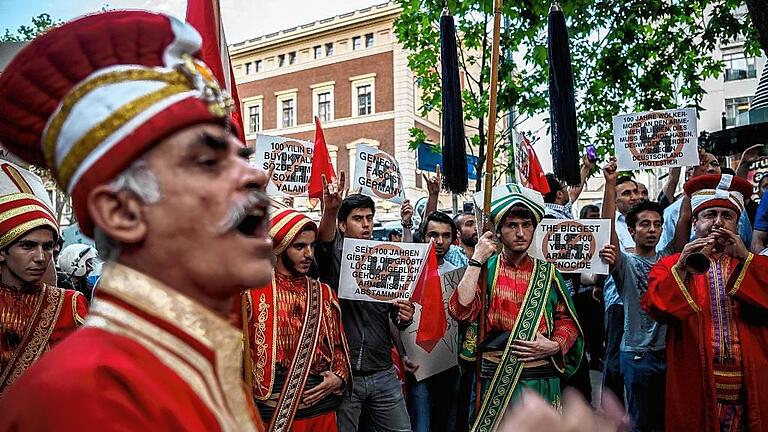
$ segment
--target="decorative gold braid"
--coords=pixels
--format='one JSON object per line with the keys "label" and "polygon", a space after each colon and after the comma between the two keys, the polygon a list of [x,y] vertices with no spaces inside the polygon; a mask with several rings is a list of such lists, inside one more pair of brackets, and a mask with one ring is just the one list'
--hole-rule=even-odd
{"label": "decorative gold braid", "polygon": [[700,312],[701,310],[699,306],[695,303],[688,290],[681,278],[674,265],[671,269],[672,274],[678,286],[684,297],[688,303],[695,312]]}
{"label": "decorative gold braid", "polygon": [[19,192],[21,193],[16,193],[4,195],[0,197],[0,204],[3,204],[17,200],[28,199],[34,200],[44,205],[44,203],[35,195],[31,193],[27,193]]}
{"label": "decorative gold braid", "polygon": [[125,124],[151,106],[173,95],[191,91],[187,84],[172,84],[143,96],[122,106],[103,121],[92,128],[74,144],[63,160],[61,165],[58,169],[58,181],[63,186],[68,186],[74,172],[93,150],[108,137]]}
{"label": "decorative gold braid", "polygon": [[44,218],[38,218],[24,223],[10,230],[0,237],[0,248],[7,246],[17,238],[31,229],[46,226],[48,226],[58,232],[58,228],[51,220]]}
{"label": "decorative gold braid", "polygon": [[748,253],[747,259],[746,259],[736,280],[732,289],[728,293],[729,296],[734,296],[739,289],[743,280],[746,275],[746,272],[754,258],[755,255],[752,253]]}
{"label": "decorative gold braid", "polygon": [[161,81],[173,85],[185,85],[191,90],[189,80],[182,74],[176,71],[163,72],[153,69],[146,68],[139,69],[122,70],[106,73],[92,79],[83,82],[74,88],[63,98],[59,108],[51,120],[45,131],[42,139],[44,155],[49,168],[56,171],[55,157],[56,151],[56,142],[60,134],[63,124],[69,116],[74,106],[87,94],[101,87],[125,81]]}
{"label": "decorative gold braid", "polygon": [[20,192],[28,194],[34,194],[29,184],[26,180],[17,169],[9,164],[4,164],[3,169],[14,183],[19,188]]}

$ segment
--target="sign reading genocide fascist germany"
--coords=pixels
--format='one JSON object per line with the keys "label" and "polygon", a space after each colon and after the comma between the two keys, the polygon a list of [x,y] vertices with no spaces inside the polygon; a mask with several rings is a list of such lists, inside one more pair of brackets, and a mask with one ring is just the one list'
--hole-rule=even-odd
{"label": "sign reading genocide fascist germany", "polygon": [[606,219],[588,219],[574,220],[544,219],[538,224],[531,247],[536,257],[554,264],[561,273],[579,273],[608,274],[608,265],[599,258],[599,251],[610,242],[610,235],[611,221]]}
{"label": "sign reading genocide fascist germany", "polygon": [[255,153],[251,158],[252,164],[268,172],[271,165],[274,164],[274,171],[267,187],[267,193],[271,196],[306,196],[308,191],[314,147],[314,143],[306,141],[283,137],[277,137],[259,134],[256,140]]}
{"label": "sign reading genocide fascist germany", "polygon": [[614,143],[617,160],[618,170],[623,171],[654,168],[691,166],[698,165],[697,134],[696,114],[695,109],[688,108],[683,109],[637,113],[615,116],[613,120]]}
{"label": "sign reading genocide fascist germany", "polygon": [[410,298],[427,257],[430,244],[401,243],[351,239],[346,238],[343,245],[341,269],[338,296],[341,298],[374,302],[391,302],[398,299],[406,299]]}
{"label": "sign reading genocide fascist germany", "polygon": [[387,200],[397,204],[402,204],[405,199],[405,194],[399,165],[395,159],[387,153],[366,145],[358,145],[356,149],[355,174],[351,188],[371,197]]}

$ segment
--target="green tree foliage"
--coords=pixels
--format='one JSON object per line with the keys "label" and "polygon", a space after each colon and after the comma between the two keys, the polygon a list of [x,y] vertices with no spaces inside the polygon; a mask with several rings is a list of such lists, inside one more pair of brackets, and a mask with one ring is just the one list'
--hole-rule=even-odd
{"label": "green tree foliage", "polygon": [[[577,103],[580,144],[593,143],[601,154],[612,153],[612,117],[620,113],[690,106],[699,108],[704,92],[701,84],[708,78],[718,77],[723,68],[722,63],[712,58],[712,51],[722,42],[738,38],[745,39],[747,52],[754,55],[759,52],[756,33],[741,0],[565,0],[560,2],[568,24]],[[515,127],[523,120],[548,111],[547,14],[552,1],[532,0],[509,0],[504,2],[502,14],[507,24],[502,30],[499,77],[498,112],[515,111]],[[469,139],[470,151],[479,156],[478,173],[482,173],[487,125],[483,120],[488,111],[493,0],[447,1],[456,24],[459,41],[459,64],[465,80],[463,94],[464,110],[468,133],[476,128],[478,133]],[[445,2],[436,0],[397,0],[403,10],[395,25],[395,32],[400,43],[410,51],[409,64],[424,92],[422,114],[440,109],[439,20]],[[496,136],[497,142],[506,142],[508,130]],[[509,152],[499,144],[499,151]],[[414,135],[413,145],[420,138]]]}
{"label": "green tree foliage", "polygon": [[0,36],[0,42],[19,42],[28,41],[43,33],[52,27],[58,26],[64,22],[60,21],[55,21],[48,13],[44,13],[32,18],[32,26],[23,25],[18,28],[14,34],[9,29],[5,29],[4,35]]}

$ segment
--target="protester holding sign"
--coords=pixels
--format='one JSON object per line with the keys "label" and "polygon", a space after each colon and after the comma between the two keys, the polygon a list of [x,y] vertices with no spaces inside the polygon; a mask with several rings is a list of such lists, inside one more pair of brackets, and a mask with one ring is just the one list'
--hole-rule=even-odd
{"label": "protester holding sign", "polygon": [[271,283],[266,287],[245,291],[242,295],[246,352],[251,357],[245,362],[246,381],[252,383],[252,394],[262,420],[270,426],[269,430],[320,431],[334,432],[338,430],[335,411],[341,401],[344,388],[350,384],[350,360],[341,323],[339,300],[329,286],[307,276],[312,266],[317,229],[316,224],[305,215],[288,207],[271,212],[269,233],[273,241],[273,250],[277,259]]}
{"label": "protester holding sign", "polygon": [[[449,302],[449,313],[458,321],[473,322],[479,319],[485,320],[487,332],[485,340],[479,341],[470,337],[463,347],[462,357],[473,358],[479,350],[481,356],[483,389],[481,408],[475,420],[475,427],[480,426],[492,430],[497,426],[508,405],[522,394],[523,389],[529,388],[544,396],[552,405],[560,401],[561,377],[573,375],[583,356],[583,338],[571,300],[562,277],[552,264],[532,257],[527,253],[536,227],[544,215],[544,203],[540,193],[512,184],[493,189],[490,217],[495,226],[495,233],[487,232],[481,237],[465,274]],[[479,288],[478,283],[482,266],[488,270],[487,285]],[[485,290],[488,308],[481,311],[480,289]],[[498,254],[494,238],[498,238],[504,247]]]}
{"label": "protester holding sign", "polygon": [[[344,431],[356,431],[362,414],[367,417],[374,430],[410,430],[410,422],[400,384],[396,376],[391,356],[392,344],[389,327],[390,321],[401,330],[411,326],[414,307],[409,300],[396,300],[393,304],[346,300],[340,300],[344,327],[352,361],[353,390],[346,393],[337,413],[338,428]],[[344,188],[343,176],[339,175],[339,181],[323,185],[323,214],[320,221],[316,256],[320,279],[338,291],[344,238],[369,240],[372,234],[375,205],[371,198],[363,195],[353,194],[342,200]]]}
{"label": "protester holding sign", "polygon": [[[648,288],[648,276],[653,265],[661,258],[682,249],[690,234],[690,202],[687,197],[682,200],[683,206],[673,242],[667,245],[659,252],[655,251],[663,228],[661,205],[645,200],[633,206],[626,215],[628,229],[635,243],[634,252],[621,251],[616,229],[611,229],[611,244],[600,251],[611,265],[611,274],[624,305],[624,331],[620,348],[620,366],[627,395],[628,409],[633,425],[633,431],[664,430],[664,397],[666,362],[665,358],[666,328],[649,317],[646,312],[640,309],[640,300]],[[604,168],[605,185],[603,203],[603,217],[611,217],[615,211],[615,201],[610,199],[616,195],[617,169],[615,157]]]}
{"label": "protester holding sign", "polygon": [[379,199],[388,200],[396,204],[402,204],[405,199],[405,194],[399,165],[395,159],[385,152],[365,145],[358,145],[356,150],[355,171],[352,185],[352,189],[366,195]]}

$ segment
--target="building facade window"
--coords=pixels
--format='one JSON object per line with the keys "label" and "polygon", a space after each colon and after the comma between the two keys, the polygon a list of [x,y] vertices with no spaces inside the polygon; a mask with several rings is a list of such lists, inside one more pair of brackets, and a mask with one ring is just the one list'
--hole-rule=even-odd
{"label": "building facade window", "polygon": [[748,124],[748,113],[753,97],[739,97],[737,98],[729,98],[725,99],[726,126],[739,126]]}
{"label": "building facade window", "polygon": [[285,56],[284,54],[280,54],[279,56],[278,54],[278,67],[283,67],[285,64]]}
{"label": "building facade window", "polygon": [[295,100],[293,99],[282,100],[281,106],[282,114],[282,122],[281,126],[284,128],[288,128],[295,125]]}
{"label": "building facade window", "polygon": [[328,56],[332,56],[334,53],[334,44],[332,43],[326,43],[325,46],[325,55]]}
{"label": "building facade window", "polygon": [[374,37],[373,33],[369,33],[365,35],[365,47],[368,48],[369,48],[373,47],[374,43]]}
{"label": "building facade window", "polygon": [[756,67],[756,59],[753,57],[745,57],[744,53],[738,53],[736,54],[723,55],[723,61],[725,64],[725,81],[732,81],[753,78],[757,78]]}
{"label": "building facade window", "polygon": [[249,121],[249,125],[248,129],[249,133],[255,133],[259,132],[260,128],[261,114],[261,105],[254,105],[249,107],[248,112]]}
{"label": "building facade window", "polygon": [[313,116],[318,117],[321,121],[326,122],[334,120],[334,89],[335,81],[323,82],[325,83],[314,84],[310,86],[312,90],[313,108]]}
{"label": "building facade window", "polygon": [[245,66],[244,71],[245,69],[245,75],[249,75],[251,72],[251,64],[252,63],[248,62],[243,66]]}
{"label": "building facade window", "polygon": [[362,48],[362,39],[360,36],[356,36],[352,38],[352,49],[354,50],[358,50]]}
{"label": "building facade window", "polygon": [[256,60],[254,63],[254,68],[256,73],[261,72],[263,69],[261,60]]}
{"label": "building facade window", "polygon": [[369,84],[357,86],[357,96],[358,110],[357,114],[360,116],[364,115],[368,115],[372,113],[372,86]]}
{"label": "building facade window", "polygon": [[316,46],[315,45],[313,49],[314,55],[314,59],[318,59],[322,57],[322,46],[320,45]]}
{"label": "building facade window", "polygon": [[296,62],[296,53],[295,51],[293,52],[289,52],[288,55],[288,64],[291,65],[295,64]]}
{"label": "building facade window", "polygon": [[326,92],[318,94],[317,110],[319,119],[322,121],[326,122],[331,120],[331,101],[330,92]]}
{"label": "building facade window", "polygon": [[376,113],[375,92],[375,73],[370,74],[350,77],[352,92],[351,96],[352,104],[352,116],[362,116]]}

